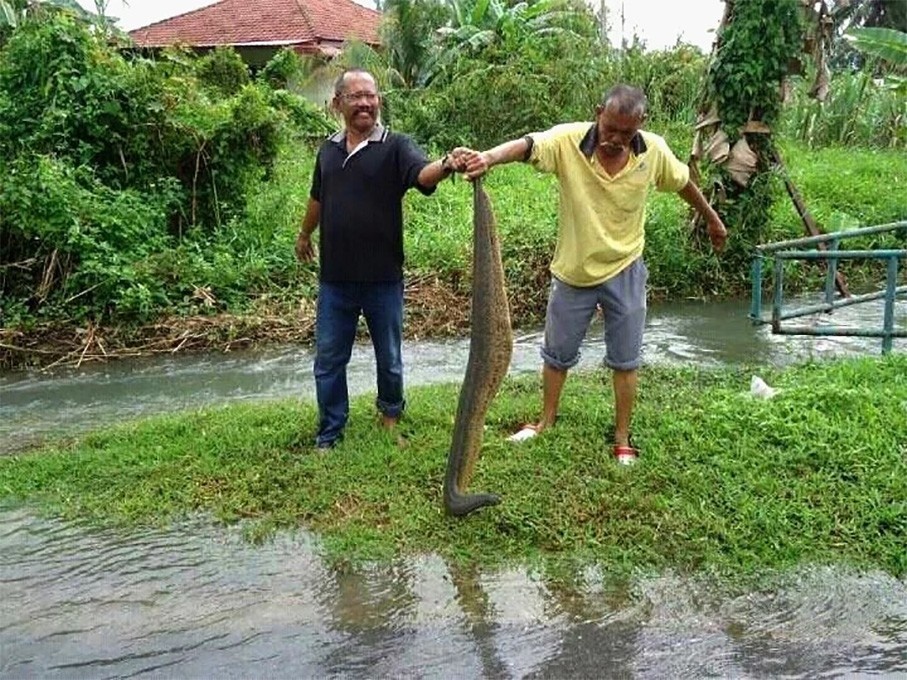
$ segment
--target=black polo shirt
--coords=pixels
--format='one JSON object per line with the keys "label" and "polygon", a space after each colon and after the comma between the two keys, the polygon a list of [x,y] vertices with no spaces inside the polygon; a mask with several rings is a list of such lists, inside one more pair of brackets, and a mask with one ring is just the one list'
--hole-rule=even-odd
{"label": "black polo shirt", "polygon": [[320,203],[320,280],[327,282],[389,282],[403,280],[403,248],[402,199],[407,190],[414,187],[427,196],[435,190],[418,185],[417,177],[428,161],[426,155],[408,136],[391,132],[379,125],[364,145],[351,154],[347,153],[345,132],[341,131],[325,141],[318,152],[310,196]]}

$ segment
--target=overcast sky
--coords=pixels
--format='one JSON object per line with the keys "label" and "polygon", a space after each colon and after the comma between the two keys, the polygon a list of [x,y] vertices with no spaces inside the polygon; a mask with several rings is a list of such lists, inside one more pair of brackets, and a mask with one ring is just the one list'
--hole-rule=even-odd
{"label": "overcast sky", "polygon": [[[609,37],[613,44],[618,44],[621,36],[621,7],[624,13],[623,30],[628,41],[635,33],[642,36],[650,50],[672,46],[680,35],[684,41],[700,46],[705,52],[710,50],[714,31],[720,20],[723,9],[723,0],[604,0],[608,9],[611,28]],[[119,27],[129,30],[207,5],[214,4],[212,0],[108,0],[106,13],[110,16],[120,18]],[[79,0],[80,4],[94,12],[95,6],[94,0]],[[601,0],[586,0],[597,10]],[[375,6],[367,0],[357,0],[363,5]]]}

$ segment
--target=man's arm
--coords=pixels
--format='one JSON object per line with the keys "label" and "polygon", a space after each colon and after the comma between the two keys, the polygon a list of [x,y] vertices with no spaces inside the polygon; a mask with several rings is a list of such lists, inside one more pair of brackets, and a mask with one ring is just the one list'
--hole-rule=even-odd
{"label": "man's arm", "polygon": [[727,236],[727,231],[719,216],[705,199],[700,190],[690,179],[685,186],[678,192],[679,196],[695,210],[705,218],[709,237],[714,251],[720,251],[724,246]]}
{"label": "man's arm", "polygon": [[321,206],[320,202],[310,197],[305,214],[303,219],[301,229],[297,237],[295,248],[297,259],[303,262],[308,262],[314,260],[314,248],[311,242],[311,235],[318,226],[320,219]]}
{"label": "man's arm", "polygon": [[521,137],[501,144],[488,150],[480,152],[465,150],[469,153],[464,153],[466,177],[471,180],[483,176],[492,166],[525,160],[531,148],[528,137]]}
{"label": "man's arm", "polygon": [[418,184],[427,189],[435,187],[439,182],[447,177],[456,170],[455,163],[452,154],[447,154],[440,159],[427,164],[423,167],[418,176],[417,180]]}

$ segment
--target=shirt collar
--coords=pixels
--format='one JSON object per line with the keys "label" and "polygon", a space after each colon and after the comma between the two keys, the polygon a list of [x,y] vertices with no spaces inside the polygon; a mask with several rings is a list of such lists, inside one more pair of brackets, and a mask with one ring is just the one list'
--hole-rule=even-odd
{"label": "shirt collar", "polygon": [[[377,123],[366,141],[369,143],[375,142],[379,143],[383,143],[386,139],[389,133],[388,129],[384,127],[381,123]],[[346,138],[346,130],[345,128],[332,135],[329,140],[334,143],[339,144],[344,142]]]}
{"label": "shirt collar", "polygon": [[[598,130],[597,125],[593,123],[581,141],[579,147],[583,154],[588,157],[592,157],[598,145]],[[639,156],[647,151],[647,147],[641,133],[637,132],[630,141],[630,148],[634,155]]]}

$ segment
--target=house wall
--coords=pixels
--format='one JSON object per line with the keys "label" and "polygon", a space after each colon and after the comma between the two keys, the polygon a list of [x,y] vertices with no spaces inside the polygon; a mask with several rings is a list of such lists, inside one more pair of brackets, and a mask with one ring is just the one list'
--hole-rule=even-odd
{"label": "house wall", "polygon": [[267,46],[245,47],[240,46],[235,48],[237,52],[254,72],[266,65],[277,53],[281,48],[281,46]]}

